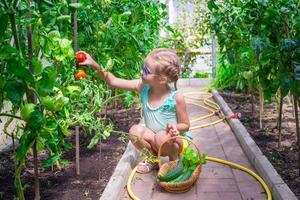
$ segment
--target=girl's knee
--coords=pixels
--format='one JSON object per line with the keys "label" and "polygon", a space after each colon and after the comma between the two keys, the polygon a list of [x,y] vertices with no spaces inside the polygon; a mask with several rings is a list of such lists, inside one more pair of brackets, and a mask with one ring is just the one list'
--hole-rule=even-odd
{"label": "girl's knee", "polygon": [[141,129],[143,128],[139,126],[141,125],[133,125],[129,130],[129,134],[128,136],[129,140],[134,141],[138,138],[142,136],[143,129]]}
{"label": "girl's knee", "polygon": [[129,133],[138,133],[142,131],[143,129],[144,128],[140,125],[136,124],[134,125],[129,129]]}

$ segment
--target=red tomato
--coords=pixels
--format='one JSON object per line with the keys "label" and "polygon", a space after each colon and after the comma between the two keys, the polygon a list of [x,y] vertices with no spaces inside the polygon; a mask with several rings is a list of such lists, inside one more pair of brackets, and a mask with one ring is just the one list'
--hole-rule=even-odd
{"label": "red tomato", "polygon": [[86,74],[84,70],[78,70],[75,76],[76,80],[80,80],[81,79],[86,78]]}
{"label": "red tomato", "polygon": [[80,63],[81,63],[85,61],[87,57],[86,56],[84,53],[78,53],[76,54],[77,62]]}

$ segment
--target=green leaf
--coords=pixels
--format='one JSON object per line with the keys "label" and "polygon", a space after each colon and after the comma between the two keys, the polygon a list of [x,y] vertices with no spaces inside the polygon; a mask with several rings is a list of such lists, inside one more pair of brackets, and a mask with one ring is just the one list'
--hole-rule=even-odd
{"label": "green leaf", "polygon": [[19,146],[16,157],[16,160],[18,163],[23,161],[24,160],[29,149],[33,144],[33,143],[35,140],[35,138],[31,132],[27,131],[25,131],[21,137],[19,141],[20,146]]}
{"label": "green leaf", "polygon": [[42,64],[40,60],[35,57],[34,57],[32,61],[33,66],[35,75],[39,75],[42,71]]}
{"label": "green leaf", "polygon": [[4,38],[5,32],[7,28],[9,19],[8,15],[6,14],[1,13],[0,16],[0,20],[1,18],[0,23],[0,42],[1,44]]}
{"label": "green leaf", "polygon": [[130,108],[132,105],[134,101],[134,93],[130,91],[127,91],[126,94],[124,102],[126,108]]}
{"label": "green leaf", "polygon": [[251,41],[251,45],[254,50],[255,50],[258,55],[260,53],[267,47],[268,43],[269,43],[267,38],[255,37],[253,37]]}
{"label": "green leaf", "polygon": [[269,0],[257,0],[257,2],[258,2],[264,6],[268,6],[267,5],[269,2]]}
{"label": "green leaf", "polygon": [[18,54],[18,50],[15,48],[8,45],[3,45],[3,47],[1,47],[0,52],[0,60],[3,60],[8,59],[17,55]]}
{"label": "green leaf", "polygon": [[63,146],[68,149],[69,149],[69,150],[73,148],[73,144],[69,142],[63,142]]}
{"label": "green leaf", "polygon": [[98,142],[99,141],[101,136],[100,133],[96,133],[98,134],[95,134],[93,138],[91,140],[88,146],[86,147],[89,149],[93,148]]}
{"label": "green leaf", "polygon": [[7,69],[9,74],[13,74],[17,77],[24,80],[29,83],[33,84],[34,82],[34,78],[30,71],[29,71],[28,67],[25,62],[22,62],[25,60],[20,59],[17,55],[16,57],[10,58],[8,61]]}
{"label": "green leaf", "polygon": [[296,80],[300,81],[300,66],[297,66],[294,70],[294,72]]}
{"label": "green leaf", "polygon": [[282,43],[281,46],[282,44],[282,49],[285,51],[291,51],[296,49],[298,45],[296,41],[289,39],[283,39]]}
{"label": "green leaf", "polygon": [[289,77],[285,76],[281,82],[281,88],[280,86],[281,91],[281,95],[284,97],[287,96],[289,91],[290,91],[292,83],[292,81]]}
{"label": "green leaf", "polygon": [[45,96],[51,92],[55,84],[56,79],[57,77],[57,73],[55,68],[53,67],[47,67],[43,70],[42,75],[42,77],[38,82],[37,86],[39,94],[42,94],[40,95]]}
{"label": "green leaf", "polygon": [[11,81],[7,81],[4,87],[4,91],[6,92],[6,98],[11,101],[11,102],[14,106],[19,107],[25,93],[25,86],[23,81],[19,80],[15,80]]}
{"label": "green leaf", "polygon": [[70,15],[62,15],[58,17],[57,18],[58,21],[69,20],[71,19]]}
{"label": "green leaf", "polygon": [[210,11],[211,10],[212,11],[214,9],[218,10],[219,8],[215,3],[213,0],[208,1],[208,4],[207,5]]}
{"label": "green leaf", "polygon": [[51,167],[56,161],[60,159],[60,154],[55,154],[51,156],[46,160],[42,162],[42,167],[45,168]]}
{"label": "green leaf", "polygon": [[66,137],[70,137],[72,134],[73,133],[68,130],[68,126],[63,126],[65,127],[60,127],[62,132]]}

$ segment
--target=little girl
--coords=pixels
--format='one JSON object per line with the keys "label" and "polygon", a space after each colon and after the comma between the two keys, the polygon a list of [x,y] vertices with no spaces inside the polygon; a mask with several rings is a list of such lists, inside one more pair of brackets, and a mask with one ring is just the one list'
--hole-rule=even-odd
{"label": "little girl", "polygon": [[[183,96],[176,91],[176,84],[180,74],[180,60],[175,51],[168,49],[163,48],[153,50],[147,57],[144,62],[142,75],[142,79],[132,80],[126,80],[115,77],[111,72],[104,71],[100,68],[99,64],[94,61],[90,55],[83,51],[79,52],[85,54],[87,58],[84,62],[78,64],[83,65],[88,65],[93,68],[106,83],[112,87],[122,89],[135,91],[140,93],[143,113],[145,121],[145,126],[139,125],[137,124],[132,126],[129,131],[129,138],[135,147],[139,150],[146,148],[154,155],[156,155],[161,144],[171,137],[176,136],[189,130],[190,125],[188,115],[186,109],[186,104]],[[170,160],[174,160],[178,159],[178,155],[182,150],[182,142],[179,138],[168,142],[163,145],[161,152],[161,156],[168,156]],[[137,171],[141,173],[149,173],[157,164],[145,161],[138,164]],[[170,87],[168,83],[174,83],[175,89]]]}

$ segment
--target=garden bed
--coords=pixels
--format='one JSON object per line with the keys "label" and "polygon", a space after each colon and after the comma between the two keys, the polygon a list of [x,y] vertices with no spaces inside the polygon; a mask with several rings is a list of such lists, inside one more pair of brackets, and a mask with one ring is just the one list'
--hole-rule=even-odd
{"label": "garden bed", "polygon": [[244,125],[251,136],[264,154],[269,160],[283,179],[288,185],[298,198],[300,198],[300,178],[298,175],[298,162],[297,139],[295,129],[295,121],[292,112],[292,106],[287,102],[284,103],[282,125],[282,143],[281,148],[278,148],[278,141],[277,116],[277,112],[275,108],[275,102],[269,103],[265,103],[265,108],[263,120],[263,129],[260,128],[258,103],[256,106],[256,116],[253,116],[251,110],[251,104],[250,97],[232,92],[220,92],[220,94],[231,108],[233,112],[240,112],[242,116],[240,120]]}
{"label": "garden bed", "polygon": [[[85,199],[92,200],[98,200],[105,188],[118,162],[126,148],[127,144],[127,138],[123,143],[118,134],[114,134],[107,140],[101,140],[101,155],[100,152],[100,143],[91,150],[86,148],[90,140],[89,136],[85,138],[81,136],[80,141],[80,169],[81,175],[76,177],[75,170],[75,149],[65,152],[63,157],[70,162],[64,170],[60,171],[56,168],[52,171],[49,169],[40,169],[40,177],[41,199],[46,200],[81,200]],[[12,157],[12,151],[7,151],[0,154],[0,199],[13,199],[14,191],[14,167]],[[111,119],[114,122],[115,130],[128,132],[130,126],[135,123],[138,123],[140,119],[140,113],[133,108],[128,110],[117,107],[114,109],[110,109],[107,113],[107,117]],[[34,183],[32,162],[27,162],[28,166],[22,175],[22,182],[26,184],[26,199],[34,199]],[[42,159],[47,156],[40,152],[39,159]],[[75,145],[75,135],[69,140]],[[28,160],[32,160],[32,156],[28,155]]]}

